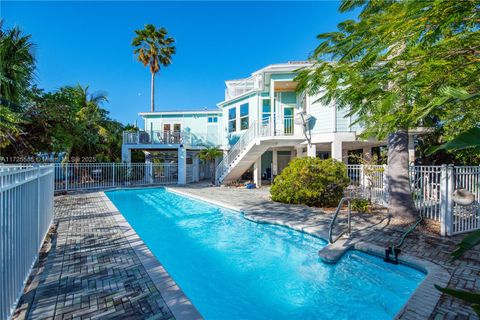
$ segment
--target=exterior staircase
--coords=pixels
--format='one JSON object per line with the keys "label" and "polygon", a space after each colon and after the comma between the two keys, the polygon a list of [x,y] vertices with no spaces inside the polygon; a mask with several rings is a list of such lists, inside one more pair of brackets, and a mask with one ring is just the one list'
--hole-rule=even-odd
{"label": "exterior staircase", "polygon": [[269,145],[265,143],[261,143],[258,138],[271,136],[271,125],[269,119],[262,121],[255,121],[243,134],[234,146],[230,149],[228,153],[217,166],[216,171],[216,180],[218,184],[235,180],[239,178],[269,147]]}
{"label": "exterior staircase", "polygon": [[[293,135],[293,119],[286,121],[292,121],[290,125],[286,126],[291,129],[282,128],[275,130],[269,118],[261,121],[255,121],[243,134],[234,146],[230,149],[228,153],[218,165],[216,169],[216,180],[217,184],[233,181],[239,179],[244,172],[270,147],[278,145],[278,139],[282,139],[291,143],[298,143],[304,140]],[[285,124],[285,119],[276,122]]]}

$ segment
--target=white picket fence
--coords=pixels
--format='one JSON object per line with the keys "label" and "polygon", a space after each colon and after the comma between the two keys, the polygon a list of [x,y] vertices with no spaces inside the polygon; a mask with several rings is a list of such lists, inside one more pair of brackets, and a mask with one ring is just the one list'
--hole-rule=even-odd
{"label": "white picket fence", "polygon": [[[440,222],[442,235],[452,235],[480,229],[480,208],[479,204],[480,194],[480,166],[444,166],[410,166],[410,185],[414,202],[421,216]],[[386,206],[388,201],[387,165],[347,165],[347,171],[352,185],[361,187],[366,197],[370,198],[374,203]],[[452,195],[455,189],[466,189],[474,194],[476,200],[473,205],[466,207],[458,205],[452,201]]]}
{"label": "white picket fence", "polygon": [[54,165],[36,166],[14,166],[0,165],[0,319],[8,319],[14,309],[33,266],[38,257],[39,251],[53,219],[54,171]]}
{"label": "white picket fence", "polygon": [[89,190],[94,189],[100,189],[120,187],[130,187],[137,186],[175,184],[178,183],[178,165],[174,163],[71,163],[57,163],[55,166],[55,191]]}

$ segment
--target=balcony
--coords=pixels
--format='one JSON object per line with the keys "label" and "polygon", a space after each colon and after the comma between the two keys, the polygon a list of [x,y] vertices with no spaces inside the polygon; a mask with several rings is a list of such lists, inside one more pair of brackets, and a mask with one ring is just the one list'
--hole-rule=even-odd
{"label": "balcony", "polygon": [[262,77],[257,75],[258,76],[253,76],[243,79],[226,81],[225,100],[229,100],[241,95],[247,92],[260,89],[262,86]]}
{"label": "balcony", "polygon": [[188,146],[202,146],[217,145],[217,137],[208,136],[205,134],[195,134],[191,132],[183,131],[169,131],[153,130],[149,131],[123,131],[123,145],[178,145],[182,144]]}

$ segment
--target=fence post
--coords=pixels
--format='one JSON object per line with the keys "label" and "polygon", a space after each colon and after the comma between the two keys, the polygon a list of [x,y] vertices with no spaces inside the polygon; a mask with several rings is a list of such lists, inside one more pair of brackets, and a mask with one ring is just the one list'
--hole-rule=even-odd
{"label": "fence post", "polygon": [[68,162],[66,162],[65,165],[65,191],[68,191]]}
{"label": "fence post", "polygon": [[388,170],[388,166],[385,164],[383,164],[383,173],[382,177],[383,187],[383,192],[382,196],[383,204],[386,206],[388,206],[389,193],[389,187]]}
{"label": "fence post", "polygon": [[440,184],[440,213],[441,235],[443,236],[452,235],[452,221],[453,209],[451,195],[453,191],[453,166],[442,165],[441,169]]}
{"label": "fence post", "polygon": [[115,187],[115,163],[112,163],[112,187]]}
{"label": "fence post", "polygon": [[[37,239],[36,248],[38,248],[39,249],[41,244],[40,241],[41,236],[40,225],[40,217],[41,213],[40,204],[40,179],[40,165],[37,165]],[[38,258],[38,254],[37,252],[37,256]]]}
{"label": "fence post", "polygon": [[447,168],[447,188],[446,211],[446,231],[447,235],[452,235],[454,230],[453,229],[454,207],[454,206],[452,198],[454,190],[454,166],[452,165],[448,165]]}

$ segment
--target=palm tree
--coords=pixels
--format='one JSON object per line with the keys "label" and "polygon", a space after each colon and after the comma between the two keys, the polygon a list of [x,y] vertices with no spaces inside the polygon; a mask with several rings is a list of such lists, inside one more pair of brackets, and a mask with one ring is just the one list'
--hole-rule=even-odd
{"label": "palm tree", "polygon": [[151,75],[151,111],[155,112],[154,103],[154,84],[155,76],[160,70],[161,66],[166,67],[171,64],[172,60],[171,57],[176,51],[174,44],[175,40],[167,35],[168,34],[167,30],[163,27],[157,29],[153,24],[146,24],[143,30],[135,30],[136,36],[133,40],[131,45],[135,47],[134,53],[138,59],[145,67],[149,64]]}
{"label": "palm tree", "polygon": [[89,86],[75,85],[77,86],[68,86],[61,89],[66,98],[67,103],[71,105],[75,111],[75,130],[77,133],[75,137],[75,142],[72,146],[70,153],[77,156],[92,156],[100,149],[105,148],[103,141],[107,138],[109,133],[105,127],[106,111],[101,108],[101,104],[108,101],[107,96],[101,92],[89,93]]}
{"label": "palm tree", "polygon": [[34,76],[35,62],[33,51],[34,45],[31,41],[31,35],[23,35],[20,29],[16,27],[15,28],[3,30],[3,21],[0,19],[0,147],[4,147],[12,143],[21,134],[22,130],[20,126],[22,122],[20,112],[32,80]]}
{"label": "palm tree", "polygon": [[23,35],[21,30],[17,27],[10,29],[3,30],[3,21],[0,20],[0,97],[9,101],[13,104],[19,105],[30,85],[31,81],[34,77],[35,61],[33,54],[34,45],[31,41],[31,35]]}
{"label": "palm tree", "polygon": [[200,159],[206,162],[209,162],[210,164],[211,178],[212,184],[215,184],[216,177],[215,176],[215,159],[223,155],[222,151],[215,147],[208,147],[206,148],[201,150],[199,154]]}

